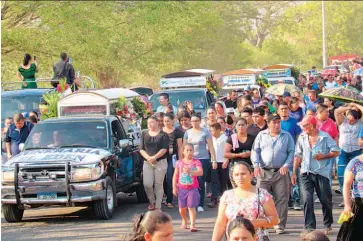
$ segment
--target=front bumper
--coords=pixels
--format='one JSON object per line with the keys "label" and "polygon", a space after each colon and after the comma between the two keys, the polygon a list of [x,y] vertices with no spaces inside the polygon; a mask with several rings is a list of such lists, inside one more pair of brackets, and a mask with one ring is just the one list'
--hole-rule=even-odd
{"label": "front bumper", "polygon": [[[96,200],[104,199],[106,197],[105,182],[105,178],[100,180],[84,183],[69,183],[69,189],[70,195],[66,195],[65,191],[67,188],[64,182],[57,182],[49,181],[29,183],[26,185],[19,185],[18,189],[19,191],[19,196],[20,204],[58,204],[77,203],[88,202]],[[1,188],[1,203],[8,204],[19,204],[16,199],[15,186],[13,185],[3,185]],[[57,192],[57,198],[53,199],[46,200],[37,198],[37,193],[42,192]]]}

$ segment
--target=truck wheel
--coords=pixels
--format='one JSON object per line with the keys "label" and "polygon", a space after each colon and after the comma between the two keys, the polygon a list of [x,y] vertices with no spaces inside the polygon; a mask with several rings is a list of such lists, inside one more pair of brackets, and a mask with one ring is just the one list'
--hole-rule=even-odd
{"label": "truck wheel", "polygon": [[140,185],[136,188],[136,193],[138,201],[138,202],[143,203],[148,203],[149,201],[147,196],[143,185],[142,184]]}
{"label": "truck wheel", "polygon": [[19,209],[17,205],[15,204],[3,204],[2,207],[5,220],[10,223],[14,222],[18,222],[22,220],[23,215],[24,211],[24,209]]}
{"label": "truck wheel", "polygon": [[104,199],[95,201],[94,204],[94,208],[96,216],[100,217],[100,218],[108,220],[112,218],[113,213],[115,209],[116,203],[116,198],[115,185],[111,178],[107,176],[106,181],[106,194]]}

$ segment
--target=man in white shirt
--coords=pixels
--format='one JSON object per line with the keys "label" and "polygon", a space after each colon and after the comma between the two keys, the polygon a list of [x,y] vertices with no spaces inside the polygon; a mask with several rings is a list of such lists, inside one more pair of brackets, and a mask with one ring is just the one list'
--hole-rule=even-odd
{"label": "man in white shirt", "polygon": [[211,203],[207,204],[209,208],[216,208],[219,196],[226,190],[228,189],[228,180],[229,176],[227,166],[228,168],[228,159],[224,158],[224,154],[225,144],[227,140],[227,136],[221,131],[221,126],[218,122],[210,126],[210,131],[212,135],[213,145],[216,155],[216,161],[212,161],[211,178],[211,184],[212,192]]}
{"label": "man in white shirt", "polygon": [[330,73],[328,76],[328,80],[325,84],[325,89],[329,89],[337,86],[337,84],[333,79],[333,77]]}

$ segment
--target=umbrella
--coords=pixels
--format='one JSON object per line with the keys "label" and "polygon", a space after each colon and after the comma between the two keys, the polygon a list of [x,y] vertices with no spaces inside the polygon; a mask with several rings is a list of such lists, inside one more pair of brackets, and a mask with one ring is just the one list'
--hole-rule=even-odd
{"label": "umbrella", "polygon": [[338,101],[345,102],[355,102],[361,104],[363,104],[363,96],[361,96],[358,90],[352,87],[340,86],[342,87],[336,87],[329,89],[325,91],[318,96],[331,99]]}
{"label": "umbrella", "polygon": [[269,87],[266,91],[266,93],[274,95],[283,95],[284,92],[288,92],[290,93],[298,91],[301,92],[300,88],[294,85],[288,84],[279,83]]}

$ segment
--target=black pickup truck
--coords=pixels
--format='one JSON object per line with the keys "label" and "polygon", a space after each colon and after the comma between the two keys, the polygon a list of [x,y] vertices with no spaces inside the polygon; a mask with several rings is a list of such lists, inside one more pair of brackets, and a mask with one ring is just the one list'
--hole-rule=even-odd
{"label": "black pickup truck", "polygon": [[116,192],[131,193],[136,192],[139,202],[147,202],[148,200],[142,184],[142,164],[138,148],[127,136],[122,122],[116,116],[97,116],[95,117],[64,117],[51,119],[41,122],[34,127],[23,148],[22,152],[5,163],[2,168],[1,202],[5,219],[9,222],[18,222],[23,218],[24,207],[31,208],[53,205],[76,206],[92,206],[97,216],[104,219],[111,219],[117,203]]}

